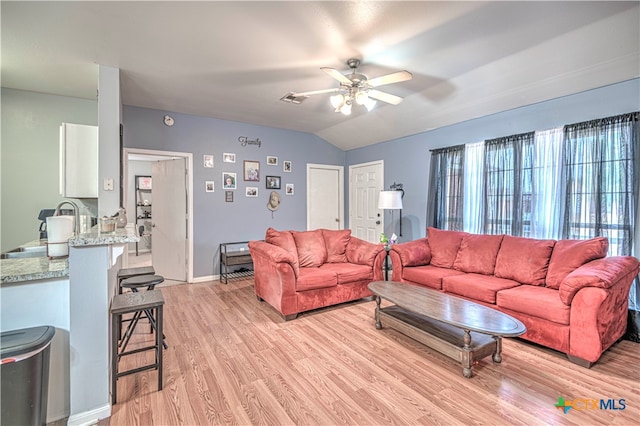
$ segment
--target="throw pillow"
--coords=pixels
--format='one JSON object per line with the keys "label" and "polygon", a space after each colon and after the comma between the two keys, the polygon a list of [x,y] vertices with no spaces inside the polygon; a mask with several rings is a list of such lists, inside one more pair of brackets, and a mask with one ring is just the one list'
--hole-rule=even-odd
{"label": "throw pillow", "polygon": [[431,265],[433,266],[445,268],[452,268],[454,263],[463,238],[468,233],[457,231],[441,230],[436,228],[428,227],[427,232],[428,241],[431,252]]}
{"label": "throw pillow", "polygon": [[342,263],[347,262],[346,251],[347,245],[351,237],[351,229],[343,230],[334,230],[322,229],[322,232],[327,252],[327,263]]}
{"label": "throw pillow", "polygon": [[544,285],[549,263],[555,240],[543,240],[505,235],[504,237],[497,256],[494,274],[496,277],[510,279],[517,281],[524,284],[539,285]]}
{"label": "throw pillow", "polygon": [[299,272],[299,265],[298,254],[295,242],[291,232],[289,231],[278,231],[271,227],[267,229],[265,238],[265,242],[272,244],[281,248],[292,254],[294,260],[293,267],[295,275],[298,276]]}
{"label": "throw pillow", "polygon": [[555,289],[560,289],[560,284],[565,278],[569,274],[581,266],[593,260],[606,257],[609,245],[607,237],[598,237],[587,240],[560,240],[556,243],[552,253],[547,275],[546,278],[546,286]]}
{"label": "throw pillow", "polygon": [[297,231],[292,231],[293,236],[297,250],[300,267],[318,267],[325,263],[327,259],[327,253],[323,235],[321,230],[319,230],[296,232]]}
{"label": "throw pillow", "polygon": [[468,234],[463,237],[460,248],[453,266],[454,269],[469,273],[477,273],[487,275],[492,275],[494,271],[496,260],[504,235],[480,235]]}

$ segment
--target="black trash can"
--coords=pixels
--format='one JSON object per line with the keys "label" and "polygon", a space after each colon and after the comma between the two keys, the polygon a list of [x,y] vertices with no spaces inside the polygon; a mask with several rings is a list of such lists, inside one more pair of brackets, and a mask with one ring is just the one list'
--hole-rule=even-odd
{"label": "black trash can", "polygon": [[0,399],[0,425],[46,425],[50,348],[50,343],[55,333],[55,328],[51,326],[41,326],[4,332],[0,333],[0,356],[1,360],[0,371],[1,390]]}

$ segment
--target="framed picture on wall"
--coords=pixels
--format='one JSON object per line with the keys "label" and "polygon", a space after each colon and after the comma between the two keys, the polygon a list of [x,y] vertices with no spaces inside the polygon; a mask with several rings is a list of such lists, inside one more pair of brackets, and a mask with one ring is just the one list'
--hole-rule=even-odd
{"label": "framed picture on wall", "polygon": [[204,163],[204,167],[207,168],[213,168],[214,166],[214,156],[212,155],[204,155],[203,161]]}
{"label": "framed picture on wall", "polygon": [[285,187],[285,194],[288,195],[294,195],[294,184],[288,183],[287,183]]}
{"label": "framed picture on wall", "polygon": [[258,188],[256,187],[246,187],[245,192],[246,197],[258,197]]}
{"label": "framed picture on wall", "polygon": [[227,172],[223,172],[222,174],[223,186],[224,189],[231,189],[235,190],[237,186],[236,175],[236,173]]}
{"label": "framed picture on wall", "polygon": [[258,182],[260,179],[259,173],[260,171],[260,161],[244,160],[244,180],[247,181]]}
{"label": "framed picture on wall", "polygon": [[225,191],[225,202],[232,202],[234,201],[234,197],[233,196],[234,192],[232,191]]}
{"label": "framed picture on wall", "polygon": [[283,161],[283,172],[291,172],[292,170],[292,162],[288,160],[284,160],[286,161]]}
{"label": "framed picture on wall", "polygon": [[137,176],[138,181],[137,184],[137,188],[143,190],[151,190],[152,188],[152,178],[148,176]]}
{"label": "framed picture on wall", "polygon": [[236,154],[234,153],[223,153],[223,162],[228,163],[235,163],[236,161]]}
{"label": "framed picture on wall", "polygon": [[281,189],[281,177],[279,176],[266,176],[266,188],[269,189]]}
{"label": "framed picture on wall", "polygon": [[272,156],[267,156],[267,164],[270,165],[278,165],[278,157]]}
{"label": "framed picture on wall", "polygon": [[205,191],[208,192],[214,192],[214,181],[206,181],[205,184]]}

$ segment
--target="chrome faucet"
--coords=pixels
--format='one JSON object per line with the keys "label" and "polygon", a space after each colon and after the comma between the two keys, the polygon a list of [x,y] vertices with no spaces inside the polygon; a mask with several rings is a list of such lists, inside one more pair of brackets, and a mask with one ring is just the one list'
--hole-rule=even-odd
{"label": "chrome faucet", "polygon": [[65,204],[69,204],[73,207],[75,220],[75,235],[76,237],[80,235],[80,224],[79,209],[77,205],[77,204],[70,200],[64,200],[58,204],[55,210],[54,215],[55,216],[59,216],[60,214],[60,208]]}

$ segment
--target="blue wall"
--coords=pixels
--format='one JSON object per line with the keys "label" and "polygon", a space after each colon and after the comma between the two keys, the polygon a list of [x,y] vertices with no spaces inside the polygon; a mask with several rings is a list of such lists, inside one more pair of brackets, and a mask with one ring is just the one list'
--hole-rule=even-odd
{"label": "blue wall", "polygon": [[[383,159],[384,163],[385,189],[395,181],[404,184],[405,196],[403,202],[403,237],[399,240],[407,241],[426,236],[426,210],[427,206],[430,154],[429,150],[444,147],[477,142],[487,139],[531,131],[548,129],[568,124],[640,110],[640,78],[592,90],[578,94],[539,103],[475,119],[438,129],[346,152],[346,166]],[[385,232],[390,233],[398,229],[396,212],[393,223],[387,215]]]}
{"label": "blue wall", "polygon": [[[263,239],[267,228],[305,230],[306,226],[306,163],[344,165],[346,153],[316,136],[311,134],[217,119],[169,112],[176,122],[172,128],[163,124],[164,111],[125,106],[123,112],[124,134],[124,147],[132,148],[193,153],[194,217],[194,278],[218,274],[219,243]],[[265,187],[265,175],[281,176],[280,207],[273,215],[266,207],[270,192]],[[222,171],[236,173],[238,179],[233,203],[225,202],[222,186]],[[260,161],[260,182],[244,182],[243,180],[243,160]],[[262,143],[260,147],[253,145],[240,146],[238,136],[245,136],[252,140],[259,138]],[[245,186],[255,186],[259,188],[259,196],[255,198],[245,197]],[[206,153],[214,155],[214,168],[203,168],[203,157]],[[226,152],[236,154],[236,163],[222,163],[222,155]],[[286,183],[294,183],[296,193],[291,196],[284,195]],[[215,193],[205,193],[205,181],[215,181]],[[269,167],[266,163],[266,155],[278,157],[278,165]],[[283,173],[284,160],[292,161],[292,173]]]}
{"label": "blue wall", "polygon": [[[306,229],[306,163],[343,165],[348,173],[348,166],[378,160],[384,160],[385,189],[394,182],[404,183],[403,242],[425,236],[430,154],[431,149],[476,142],[491,138],[529,131],[542,130],[577,122],[640,110],[640,78],[629,81],[492,115],[486,116],[438,129],[346,152],[342,151],[315,135],[268,127],[183,114],[171,113],[177,123],[171,128],[163,124],[164,111],[125,106],[123,113],[125,147],[193,153],[194,159],[194,278],[218,274],[218,247],[221,242],[261,239],[269,225],[278,229]],[[264,188],[265,175],[282,176],[281,208],[272,215],[266,207],[269,191]],[[242,179],[242,160],[255,160],[261,162],[261,181],[256,185],[247,185]],[[236,172],[239,179],[233,203],[225,203],[221,177],[223,171]],[[396,212],[393,221],[387,211],[385,232],[390,234],[398,229]],[[239,136],[262,140],[262,147],[250,145],[242,147],[238,141]],[[244,194],[245,186],[259,186],[259,198],[247,198]],[[204,154],[214,154],[216,167],[209,169],[202,166]],[[236,153],[236,164],[222,163],[222,152]],[[206,193],[203,187],[206,180],[215,180],[215,193]],[[284,196],[284,183],[294,183],[295,196]],[[282,173],[283,160],[293,161],[293,173]],[[266,155],[278,156],[279,166],[266,166]],[[349,212],[348,197],[345,197],[345,218]]]}

